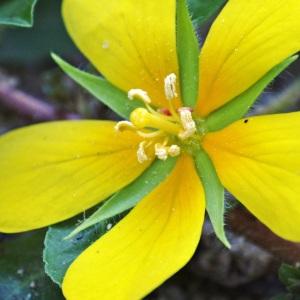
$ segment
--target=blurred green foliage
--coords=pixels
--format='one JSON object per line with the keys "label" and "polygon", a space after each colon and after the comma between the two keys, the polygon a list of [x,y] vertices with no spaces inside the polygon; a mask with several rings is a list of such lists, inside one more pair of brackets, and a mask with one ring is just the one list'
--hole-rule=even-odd
{"label": "blurred green foliage", "polygon": [[4,27],[0,33],[0,63],[4,64],[23,65],[30,65],[39,63],[43,60],[48,58],[50,61],[50,52],[55,51],[63,55],[69,56],[78,52],[68,36],[64,27],[60,11],[61,4],[61,0],[44,0],[38,2],[36,6],[35,23],[31,29],[19,28],[15,27],[11,28]]}
{"label": "blurred green foliage", "polygon": [[31,27],[33,24],[33,20],[34,8],[37,1],[38,0],[1,0],[0,5],[0,24],[6,25],[10,25],[24,27]]}
{"label": "blurred green foliage", "polygon": [[287,293],[283,295],[273,298],[273,300],[300,300],[300,267],[288,265],[286,264],[282,264],[279,270],[279,277],[280,281],[284,284],[287,290]]}

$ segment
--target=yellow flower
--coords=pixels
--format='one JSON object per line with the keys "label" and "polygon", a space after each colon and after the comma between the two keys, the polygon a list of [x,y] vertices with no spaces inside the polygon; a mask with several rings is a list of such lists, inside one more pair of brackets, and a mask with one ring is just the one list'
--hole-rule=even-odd
{"label": "yellow flower", "polygon": [[230,0],[214,23],[199,56],[200,65],[199,98],[195,109],[183,107],[179,85],[179,70],[176,51],[176,0],[110,0],[64,0],[63,13],[67,29],[79,48],[110,82],[128,94],[129,98],[143,100],[144,106],[133,111],[129,120],[118,123],[103,121],[65,121],[32,126],[9,133],[0,138],[0,231],[10,233],[38,228],[67,219],[97,204],[135,180],[156,159],[164,160],[171,156],[177,157],[176,166],[168,177],[148,195],[118,224],[81,254],[69,269],[64,280],[63,289],[66,298],[72,300],[123,299],[140,299],[181,268],[192,256],[199,241],[205,210],[205,196],[191,154],[198,145],[205,149],[213,162],[223,186],[274,232],[286,239],[300,242],[300,174],[300,113],[254,117],[238,121],[220,131],[206,132],[198,122],[251,87],[274,67],[300,49],[300,0]]}

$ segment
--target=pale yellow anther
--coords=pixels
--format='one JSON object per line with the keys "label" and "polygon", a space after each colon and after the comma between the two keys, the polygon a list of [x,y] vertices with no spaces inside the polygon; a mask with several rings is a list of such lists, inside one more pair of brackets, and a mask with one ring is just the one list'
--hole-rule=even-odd
{"label": "pale yellow anther", "polygon": [[177,97],[178,95],[176,91],[176,80],[177,78],[175,74],[173,73],[167,76],[164,81],[165,95],[168,100],[171,100]]}
{"label": "pale yellow anther", "polygon": [[130,89],[128,93],[128,98],[131,100],[138,99],[143,101],[144,103],[149,104],[151,103],[151,100],[147,92],[141,89]]}
{"label": "pale yellow anther", "polygon": [[183,107],[179,109],[179,113],[183,128],[187,131],[191,131],[192,129],[195,133],[196,129],[196,125],[193,119],[191,111],[189,108],[188,108]]}
{"label": "pale yellow anther", "polygon": [[132,123],[128,121],[122,121],[118,122],[115,126],[115,130],[119,132],[123,132],[125,130],[136,130],[135,126]]}
{"label": "pale yellow anther", "polygon": [[181,151],[180,147],[177,145],[171,145],[168,149],[168,154],[172,157],[176,157],[176,156],[180,155]]}
{"label": "pale yellow anther", "polygon": [[145,148],[146,141],[144,141],[140,143],[138,147],[137,154],[137,158],[139,163],[144,163],[144,162],[149,160],[149,158],[146,153]]}
{"label": "pale yellow anther", "polygon": [[185,139],[191,137],[196,131],[197,130],[196,125],[192,117],[192,114],[190,108],[186,108],[184,107],[179,109],[179,113],[181,122],[184,129],[184,130],[180,132],[178,136],[182,139]]}
{"label": "pale yellow anther", "polygon": [[168,147],[165,146],[159,143],[158,143],[156,144],[155,145],[155,155],[156,155],[158,159],[162,160],[166,160],[168,157]]}

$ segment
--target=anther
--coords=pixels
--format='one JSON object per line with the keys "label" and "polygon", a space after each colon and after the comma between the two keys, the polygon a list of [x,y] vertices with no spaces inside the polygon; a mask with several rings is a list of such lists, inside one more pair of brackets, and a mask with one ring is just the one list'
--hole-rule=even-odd
{"label": "anther", "polygon": [[139,163],[144,163],[144,162],[149,160],[149,159],[145,151],[145,147],[146,141],[144,141],[140,143],[138,147],[137,154],[137,158]]}
{"label": "anther", "polygon": [[168,149],[168,154],[172,157],[176,157],[176,156],[180,155],[181,150],[179,146],[177,145],[171,145]]}
{"label": "anther", "polygon": [[131,122],[127,121],[122,121],[118,122],[115,126],[115,130],[119,132],[123,132],[125,130],[136,130],[136,128]]}
{"label": "anther", "polygon": [[158,143],[156,144],[155,145],[155,154],[158,158],[158,159],[162,160],[166,160],[168,157],[168,148],[165,146],[159,143]]}
{"label": "anther", "polygon": [[128,93],[128,98],[131,100],[138,99],[143,101],[144,103],[149,104],[151,103],[151,100],[147,92],[141,89],[130,89]]}
{"label": "anther", "polygon": [[196,131],[197,130],[196,125],[192,117],[192,114],[190,108],[189,108],[184,107],[179,109],[179,113],[182,125],[184,129],[184,131],[179,132],[179,136],[181,139],[185,139],[193,135]]}
{"label": "anther", "polygon": [[177,97],[178,95],[176,91],[176,78],[177,78],[175,74],[173,73],[167,76],[164,81],[165,95],[168,100],[171,100]]}

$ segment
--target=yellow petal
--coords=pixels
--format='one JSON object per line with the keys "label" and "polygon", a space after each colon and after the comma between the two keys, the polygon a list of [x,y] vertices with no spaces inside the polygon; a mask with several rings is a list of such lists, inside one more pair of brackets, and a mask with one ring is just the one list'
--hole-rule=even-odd
{"label": "yellow petal", "polygon": [[64,0],[63,5],[64,20],[69,33],[79,48],[101,73],[112,83],[126,92],[131,89],[138,88],[147,91],[155,105],[166,106],[164,91],[164,78],[171,73],[178,73],[176,50],[176,33],[175,28],[176,0],[139,0]]}
{"label": "yellow petal", "polygon": [[42,227],[68,218],[96,204],[132,181],[147,167],[148,163],[142,164],[137,162],[136,153],[137,144],[139,140],[134,133],[116,133],[114,129],[115,123],[102,121],[64,121],[32,126],[17,130],[0,137],[0,232],[17,232]]}
{"label": "yellow petal", "polygon": [[300,191],[300,113],[285,114],[255,117],[239,121],[218,132],[207,134],[204,140],[204,147],[211,157],[216,167],[219,176],[224,186],[255,215],[275,233],[286,239],[294,241],[300,241],[300,203],[299,199]]}
{"label": "yellow petal", "polygon": [[147,294],[186,264],[194,252],[199,241],[204,215],[204,196],[201,184],[195,172],[193,162],[190,157],[181,157],[170,177],[139,203],[137,207],[108,233],[97,241],[77,258],[68,271],[63,283],[63,290],[67,300],[91,300],[106,299],[131,300],[140,299]]}
{"label": "yellow petal", "polygon": [[214,23],[211,29],[201,53],[200,58],[200,100],[198,103],[198,113],[204,116],[223,105],[246,90],[275,66],[293,54],[300,50],[300,0],[263,0],[263,4],[261,0],[230,0],[227,4]]}

